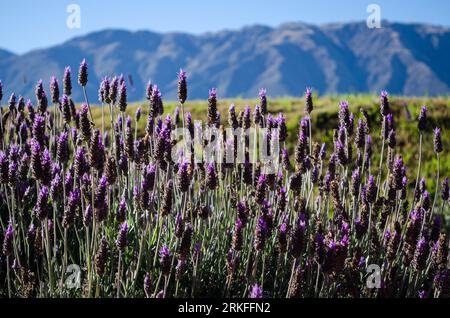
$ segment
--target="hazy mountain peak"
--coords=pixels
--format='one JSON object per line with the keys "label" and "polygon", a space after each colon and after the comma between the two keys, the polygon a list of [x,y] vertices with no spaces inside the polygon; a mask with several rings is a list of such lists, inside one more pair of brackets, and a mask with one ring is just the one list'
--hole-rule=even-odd
{"label": "hazy mountain peak", "polygon": [[[51,75],[61,78],[65,66],[69,64],[74,72],[74,83],[79,62],[85,57],[89,64],[88,92],[92,100],[96,99],[99,81],[102,77],[123,73],[129,82],[129,100],[140,100],[144,98],[144,87],[149,79],[158,84],[167,99],[176,99],[176,74],[180,67],[188,71],[189,99],[205,98],[210,87],[218,87],[220,97],[255,97],[259,87],[267,87],[270,96],[299,95],[306,86],[311,86],[321,94],[336,93],[372,92],[386,89],[392,94],[421,95],[448,94],[450,85],[450,61],[447,56],[450,51],[450,28],[421,24],[405,24],[385,21],[382,29],[368,29],[364,22],[336,23],[317,26],[299,22],[283,24],[276,28],[259,25],[252,25],[236,30],[227,30],[194,35],[180,32],[162,33],[109,29],[74,38],[54,47],[33,51],[20,56],[0,49],[0,77],[7,90],[33,98],[35,81],[42,78],[46,84]],[[75,98],[81,99],[81,90],[74,89]]]}

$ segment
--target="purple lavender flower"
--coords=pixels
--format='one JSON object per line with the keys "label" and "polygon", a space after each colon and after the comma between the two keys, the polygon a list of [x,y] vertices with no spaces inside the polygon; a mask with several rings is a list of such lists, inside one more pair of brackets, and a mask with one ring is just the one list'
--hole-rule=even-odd
{"label": "purple lavender flower", "polygon": [[255,202],[259,204],[263,204],[265,197],[266,194],[267,180],[265,175],[260,175],[258,179],[256,187]]}
{"label": "purple lavender flower", "polygon": [[390,231],[391,230],[387,229],[384,235],[384,243],[385,245],[388,244],[388,243],[390,240],[392,236]]}
{"label": "purple lavender flower", "polygon": [[105,151],[101,135],[99,129],[95,129],[94,132],[91,137],[89,144],[89,149],[88,153],[89,157],[89,162],[90,166],[99,171],[102,171],[104,166],[105,156]]}
{"label": "purple lavender flower", "polygon": [[101,81],[100,86],[98,92],[99,101],[103,103],[110,103],[109,94],[110,85],[108,77],[103,77],[105,78]]}
{"label": "purple lavender flower", "polygon": [[297,259],[301,257],[304,247],[305,243],[306,219],[304,214],[299,214],[295,224],[295,228],[293,230],[291,234],[291,245],[290,252],[293,257]]}
{"label": "purple lavender flower", "polygon": [[258,217],[258,221],[255,229],[254,240],[254,248],[258,251],[260,251],[264,249],[265,244],[267,237],[268,227],[265,219],[264,216]]}
{"label": "purple lavender flower", "polygon": [[27,231],[27,238],[29,242],[32,242],[33,241],[36,234],[36,228],[34,224],[32,223],[31,223],[28,228]]}
{"label": "purple lavender flower", "polygon": [[419,182],[419,189],[421,194],[423,194],[427,189],[426,183],[426,179],[424,178],[422,178]]}
{"label": "purple lavender flower", "polygon": [[260,107],[259,105],[256,105],[255,108],[253,115],[255,127],[257,125],[262,125],[262,119]]}
{"label": "purple lavender flower", "polygon": [[54,76],[52,76],[50,80],[50,91],[52,100],[52,104],[53,102],[55,104],[59,102],[59,94],[60,94],[58,81],[56,77]]}
{"label": "purple lavender flower", "polygon": [[393,171],[394,183],[396,190],[398,190],[402,189],[403,184],[404,170],[403,171],[404,166],[403,164],[403,160],[401,156],[398,156],[394,161],[393,167]]}
{"label": "purple lavender flower", "polygon": [[66,132],[62,132],[58,139],[57,150],[57,159],[60,163],[64,164],[68,162],[69,157],[68,138],[68,133]]}
{"label": "purple lavender flower", "polygon": [[102,175],[96,190],[95,191],[94,200],[95,216],[98,223],[100,223],[106,219],[107,207],[107,200],[106,196],[107,190],[107,179],[105,175]]}
{"label": "purple lavender flower", "polygon": [[119,109],[121,112],[125,112],[126,111],[127,103],[127,90],[125,82],[124,82],[120,85],[119,90],[119,96],[118,105]]}
{"label": "purple lavender flower", "polygon": [[0,103],[3,97],[3,85],[1,79],[0,82]]}
{"label": "purple lavender flower", "polygon": [[358,197],[359,193],[359,190],[361,182],[361,177],[360,173],[359,168],[357,168],[353,171],[352,176],[352,181],[351,194],[356,197]]}
{"label": "purple lavender flower", "polygon": [[370,166],[370,162],[372,154],[372,137],[369,135],[367,135],[366,142],[366,167],[368,167]]}
{"label": "purple lavender flower", "polygon": [[347,161],[346,153],[345,148],[343,143],[339,141],[338,140],[335,144],[335,147],[338,160],[341,165],[344,166],[346,165]]}
{"label": "purple lavender flower", "polygon": [[153,85],[155,86],[152,86],[152,93],[150,99],[150,112],[153,116],[154,119],[158,115],[163,113],[160,110],[160,106],[162,106],[161,95],[161,93],[157,85]]}
{"label": "purple lavender flower", "polygon": [[306,88],[305,99],[305,110],[308,115],[313,111],[313,106],[312,93],[312,89],[308,87]]}
{"label": "purple lavender flower", "polygon": [[306,116],[301,119],[300,124],[299,139],[301,134],[302,135],[307,139],[309,135],[309,128],[310,117],[308,116]]}
{"label": "purple lavender flower", "polygon": [[365,139],[366,133],[366,126],[364,121],[360,119],[359,118],[358,122],[355,139],[355,144],[358,149],[360,149],[364,148]]}
{"label": "purple lavender flower", "polygon": [[71,120],[71,113],[69,97],[68,96],[64,94],[61,99],[60,101],[62,112],[63,117],[64,121],[66,124],[70,124]]}
{"label": "purple lavender flower", "polygon": [[100,243],[100,246],[96,255],[95,256],[95,270],[98,276],[102,277],[105,271],[105,267],[107,259],[108,259],[109,247],[107,239],[103,236]]}
{"label": "purple lavender flower", "polygon": [[92,132],[91,127],[91,123],[88,117],[89,110],[89,106],[85,103],[81,105],[80,122],[82,136],[84,141],[89,141],[91,137]]}
{"label": "purple lavender flower", "polygon": [[58,198],[61,197],[63,189],[63,182],[60,173],[56,173],[54,177],[51,182],[50,189],[50,195],[54,201],[57,201]]}
{"label": "purple lavender flower", "polygon": [[37,101],[40,101],[43,97],[44,91],[43,86],[43,82],[41,78],[37,83],[35,89],[35,93]]}
{"label": "purple lavender flower", "polygon": [[235,109],[235,105],[233,104],[231,104],[229,108],[229,117],[228,121],[230,126],[234,129],[237,129],[239,125],[239,123],[236,114]]}
{"label": "purple lavender flower", "polygon": [[182,259],[186,259],[189,253],[191,246],[193,232],[193,228],[191,224],[187,223],[184,230],[183,234],[181,238],[179,250],[179,258]]}
{"label": "purple lavender flower", "polygon": [[360,268],[364,268],[366,265],[366,260],[364,256],[361,256],[361,257],[358,263],[358,267]]}
{"label": "purple lavender flower", "polygon": [[41,170],[40,180],[43,184],[47,186],[50,184],[51,180],[51,172],[52,162],[49,151],[46,147],[42,153],[41,162],[41,166],[42,172]]}
{"label": "purple lavender flower", "polygon": [[63,79],[63,91],[64,95],[70,96],[71,94],[72,87],[71,78],[71,70],[70,66],[67,66],[65,69]]}
{"label": "purple lavender flower", "polygon": [[283,113],[279,113],[279,115],[277,119],[277,123],[279,131],[279,140],[281,143],[286,141],[287,137],[287,132],[286,121],[285,117]]}
{"label": "purple lavender flower", "polygon": [[127,223],[122,223],[119,228],[119,231],[118,236],[116,240],[116,246],[120,252],[123,252],[125,250],[127,243],[127,239],[128,227]]}
{"label": "purple lavender flower", "polygon": [[88,171],[87,163],[86,161],[85,154],[86,156],[85,149],[82,147],[78,147],[75,154],[74,161],[74,167],[75,175],[78,179],[81,178],[84,173]]}
{"label": "purple lavender flower", "polygon": [[385,118],[385,126],[386,132],[388,132],[393,129],[395,129],[394,121],[393,116],[392,114],[387,114]]}
{"label": "purple lavender flower", "polygon": [[10,96],[8,103],[9,105],[9,109],[11,113],[14,113],[16,109],[16,97],[15,93],[12,93]]}
{"label": "purple lavender flower", "polygon": [[387,91],[383,90],[380,95],[380,112],[382,115],[383,116],[387,116],[390,112],[390,107],[389,102],[388,95]]}
{"label": "purple lavender flower", "polygon": [[[251,126],[251,109],[249,105],[246,105],[244,109],[242,121],[242,128],[245,130],[249,129]],[[220,118],[220,113],[218,113],[219,115]]]}
{"label": "purple lavender flower", "polygon": [[164,276],[168,276],[170,274],[171,268],[170,257],[170,253],[169,248],[165,245],[160,249],[159,254],[159,260],[161,271]]}
{"label": "purple lavender flower", "polygon": [[208,125],[211,127],[216,124],[217,120],[217,92],[216,88],[213,88],[209,91],[208,106],[207,114],[208,118]]}
{"label": "purple lavender flower", "polygon": [[140,107],[138,107],[135,113],[135,120],[137,124],[140,120],[142,112],[142,108]]}
{"label": "purple lavender flower", "polygon": [[207,167],[206,181],[206,185],[210,190],[214,190],[217,186],[217,176],[214,163],[209,163]]}
{"label": "purple lavender flower", "polygon": [[431,230],[430,237],[430,242],[435,243],[439,238],[441,232],[442,224],[442,217],[439,215],[435,215],[433,223]]}
{"label": "purple lavender flower", "polygon": [[181,69],[180,70],[178,74],[178,98],[181,104],[184,104],[187,98],[187,89],[186,72]]}
{"label": "purple lavender flower", "polygon": [[242,222],[238,217],[235,223],[233,236],[232,243],[232,247],[235,251],[239,251],[242,249],[243,241],[243,237],[242,232],[243,226]]}
{"label": "purple lavender flower", "polygon": [[427,112],[427,108],[426,106],[422,106],[421,109],[418,119],[418,127],[419,131],[421,131],[425,130],[426,126]]}
{"label": "purple lavender flower", "polygon": [[426,211],[428,211],[431,207],[431,201],[429,192],[425,190],[422,195],[422,208]]}
{"label": "purple lavender flower", "polygon": [[250,293],[249,298],[255,298],[253,299],[263,298],[263,291],[261,287],[257,284],[256,284],[254,285],[253,285],[251,290]]}
{"label": "purple lavender flower", "polygon": [[8,182],[11,187],[13,187],[16,185],[17,177],[18,165],[16,162],[12,161],[13,162],[10,162],[8,169]]}
{"label": "purple lavender flower", "polygon": [[83,224],[85,227],[89,227],[91,224],[93,215],[92,206],[89,204],[86,208],[83,217]]}
{"label": "purple lavender flower", "polygon": [[164,194],[162,199],[161,208],[161,215],[164,216],[170,215],[172,211],[173,201],[172,203],[173,193],[173,182],[171,179],[167,181],[166,186],[164,190]]}
{"label": "purple lavender flower", "polygon": [[269,113],[267,116],[266,120],[266,124],[268,129],[271,129],[276,127],[276,123],[274,118],[273,118],[272,114]]}
{"label": "purple lavender flower", "polygon": [[[83,59],[81,63],[80,62],[78,77],[78,82],[81,86],[85,87],[88,81],[88,66],[86,60],[87,59]],[[67,95],[69,95],[68,93]]]}
{"label": "purple lavender flower", "polygon": [[350,116],[349,109],[349,105],[347,101],[341,101],[339,106],[340,108],[339,113],[339,117],[340,125],[343,126],[348,127],[350,123]]}
{"label": "purple lavender flower", "polygon": [[396,145],[396,131],[392,129],[391,129],[388,134],[387,137],[388,147],[392,149],[394,149]]}
{"label": "purple lavender flower", "polygon": [[119,80],[119,86],[123,84],[124,82],[125,84],[125,78],[122,72],[119,76],[118,82]]}
{"label": "purple lavender flower", "polygon": [[78,209],[81,204],[81,194],[79,190],[75,188],[75,191],[71,191],[69,195],[68,202],[68,203],[64,211],[64,215],[63,219],[62,224],[64,228],[68,228],[73,224],[75,216],[77,213]]}
{"label": "purple lavender flower", "polygon": [[116,219],[119,223],[123,223],[126,219],[127,207],[125,197],[122,197],[122,198],[119,203],[118,206],[116,217]]}
{"label": "purple lavender flower", "polygon": [[366,198],[367,199],[369,203],[371,203],[375,202],[377,190],[375,179],[371,174],[368,179],[367,187],[365,192]]}
{"label": "purple lavender flower", "polygon": [[49,207],[48,208],[49,189],[45,186],[43,186],[40,191],[38,197],[34,210],[34,213],[39,220],[43,221],[48,215],[48,211]]}
{"label": "purple lavender flower", "polygon": [[109,94],[108,94],[110,102],[113,104],[117,103],[116,102],[118,92],[119,82],[117,77],[115,76],[111,79],[109,90]]}
{"label": "purple lavender flower", "polygon": [[188,163],[185,161],[183,161],[180,165],[178,171],[178,188],[179,188],[181,192],[186,192],[189,190],[190,182],[189,174],[188,169]]}
{"label": "purple lavender flower", "polygon": [[0,151],[0,184],[6,184],[8,183],[9,169],[9,163],[8,158],[4,152],[2,151]]}
{"label": "purple lavender flower", "polygon": [[441,136],[441,129],[439,128],[435,128],[434,131],[434,150],[437,155],[443,151],[443,148]]}
{"label": "purple lavender flower", "polygon": [[266,115],[268,112],[267,103],[267,99],[266,94],[267,92],[265,88],[261,88],[259,92],[260,103],[260,107],[261,113],[262,115]]}
{"label": "purple lavender flower", "polygon": [[414,267],[417,271],[419,271],[423,270],[426,266],[426,264],[428,256],[429,245],[427,241],[423,236],[417,243],[416,247],[416,251],[415,251],[413,263]]}
{"label": "purple lavender flower", "polygon": [[184,230],[184,225],[185,227],[184,220],[182,214],[182,213],[178,212],[175,218],[175,229],[174,233],[177,238],[181,238],[183,234]]}
{"label": "purple lavender flower", "polygon": [[153,85],[151,81],[148,81],[146,88],[146,96],[147,100],[151,101],[151,97],[153,92]]}

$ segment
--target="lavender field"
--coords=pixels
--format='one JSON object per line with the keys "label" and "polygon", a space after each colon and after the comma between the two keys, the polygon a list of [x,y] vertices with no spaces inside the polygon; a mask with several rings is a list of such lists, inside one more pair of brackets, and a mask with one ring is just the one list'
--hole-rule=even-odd
{"label": "lavender field", "polygon": [[[146,91],[147,100],[132,106],[127,104],[127,80],[121,76],[102,79],[97,96],[89,96],[85,88],[89,78],[88,63],[83,59],[76,75],[67,67],[61,77],[36,81],[35,96],[28,100],[20,95],[2,96],[8,83],[0,82],[1,125],[0,130],[0,218],[1,222],[0,297],[74,297],[201,298],[205,297],[258,298],[379,298],[445,298],[450,295],[449,238],[449,163],[447,129],[448,99],[441,105],[423,105],[405,121],[398,102],[385,91],[376,96],[377,106],[358,109],[345,100],[335,102],[336,111],[325,112],[316,106],[318,99],[308,87],[299,106],[288,110],[280,102],[274,109],[267,90],[255,92],[257,106],[220,106],[217,90],[211,87],[207,101],[197,101],[195,108],[189,106],[189,74],[181,70],[178,75],[178,102],[167,107],[157,84],[149,82]],[[84,101],[75,101],[71,97],[74,91],[83,93]]]}

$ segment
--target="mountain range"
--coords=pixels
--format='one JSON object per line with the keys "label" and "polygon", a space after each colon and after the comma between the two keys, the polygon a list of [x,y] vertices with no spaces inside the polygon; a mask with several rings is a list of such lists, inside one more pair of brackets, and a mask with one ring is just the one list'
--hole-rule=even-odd
{"label": "mountain range", "polygon": [[[75,84],[79,62],[85,57],[89,65],[88,94],[91,100],[97,99],[98,85],[102,77],[123,74],[128,83],[128,98],[134,101],[144,99],[146,83],[150,80],[159,86],[165,99],[176,100],[177,74],[180,67],[188,71],[189,99],[206,99],[210,87],[218,87],[218,97],[256,97],[261,86],[267,88],[269,96],[299,96],[308,85],[320,94],[374,92],[386,89],[392,94],[403,95],[448,95],[450,91],[450,28],[442,26],[385,22],[381,29],[370,29],[362,22],[317,25],[298,23],[287,23],[274,28],[260,25],[249,26],[238,30],[228,30],[198,35],[183,33],[157,33],[149,31],[104,30],[77,37],[58,45],[18,55],[0,49],[0,79],[3,83],[6,96],[13,91],[26,97],[34,99],[34,87],[37,79],[43,79],[47,89],[50,76],[55,75],[61,80],[65,65],[71,66]],[[73,89],[75,100],[82,100],[81,89]]]}

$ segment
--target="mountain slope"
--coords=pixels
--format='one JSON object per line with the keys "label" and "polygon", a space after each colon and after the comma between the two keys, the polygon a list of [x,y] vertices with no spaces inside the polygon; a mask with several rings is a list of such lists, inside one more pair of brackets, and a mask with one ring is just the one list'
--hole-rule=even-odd
{"label": "mountain slope", "polygon": [[[271,96],[299,95],[306,86],[311,86],[320,93],[349,93],[378,91],[385,88],[394,94],[413,95],[431,95],[448,94],[450,90],[450,32],[449,28],[426,25],[391,23],[385,22],[382,29],[368,29],[364,23],[334,24],[318,26],[296,23],[285,24],[275,28],[263,26],[252,26],[233,31],[224,31],[196,36],[182,33],[170,33],[164,34],[145,31],[132,32],[120,30],[106,30],[75,38],[60,45],[19,55],[4,54],[0,50],[0,77],[7,90],[33,98],[33,90],[36,80],[40,78],[47,82],[51,75],[62,76],[64,66],[71,65],[75,77],[80,60],[85,57],[89,64],[89,75],[88,92],[91,99],[96,99],[98,83],[102,77],[123,73],[129,83],[129,100],[143,100],[145,83],[150,79],[160,86],[165,97],[169,99],[176,99],[176,73],[181,66],[189,72],[189,99],[206,98],[209,87],[218,87],[219,97],[254,97],[260,87],[267,87]],[[74,89],[76,100],[81,100],[81,91]]]}

